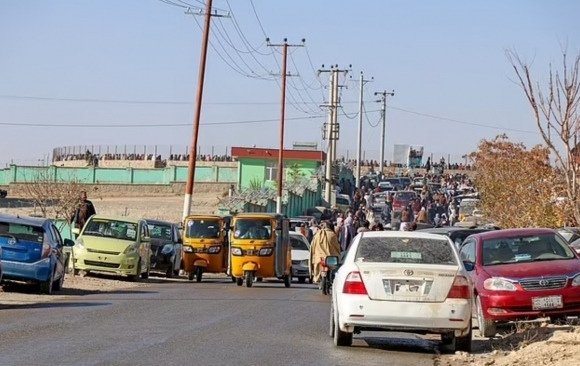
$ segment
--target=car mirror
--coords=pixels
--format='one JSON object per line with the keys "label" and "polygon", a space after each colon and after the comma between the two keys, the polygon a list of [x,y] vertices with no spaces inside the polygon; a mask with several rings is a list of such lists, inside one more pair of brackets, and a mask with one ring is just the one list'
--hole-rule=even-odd
{"label": "car mirror", "polygon": [[473,262],[469,261],[463,261],[463,262],[465,269],[469,272],[474,270],[475,268],[475,264]]}
{"label": "car mirror", "polygon": [[325,260],[326,265],[330,267],[334,267],[338,266],[338,257],[336,256],[327,256]]}
{"label": "car mirror", "polygon": [[73,234],[78,235],[80,234],[80,229],[75,227],[76,228],[72,228],[71,231]]}
{"label": "car mirror", "polygon": [[73,240],[69,239],[64,239],[64,242],[63,243],[65,247],[72,247],[76,244],[75,243]]}

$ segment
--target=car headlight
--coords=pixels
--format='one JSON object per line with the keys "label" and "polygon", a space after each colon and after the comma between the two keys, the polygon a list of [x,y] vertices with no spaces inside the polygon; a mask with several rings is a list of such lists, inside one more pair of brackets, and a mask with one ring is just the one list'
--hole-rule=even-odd
{"label": "car headlight", "polygon": [[242,254],[242,252],[241,248],[233,247],[231,250],[232,255],[239,256],[243,255]]}
{"label": "car headlight", "polygon": [[484,281],[484,287],[486,290],[495,291],[512,291],[512,292],[517,290],[516,286],[510,281],[503,278],[499,278],[494,277],[490,278],[489,278]]}
{"label": "car headlight", "polygon": [[302,266],[308,267],[308,262],[310,261],[306,260],[302,260],[300,263],[301,267]]}
{"label": "car headlight", "polygon": [[221,251],[221,247],[219,246],[212,246],[208,249],[208,253],[212,254],[216,254],[220,252]]}
{"label": "car headlight", "polygon": [[267,256],[271,255],[273,251],[272,248],[262,248],[261,250],[260,248],[259,255],[262,256]]}
{"label": "car headlight", "polygon": [[77,239],[74,246],[73,247],[73,251],[77,253],[82,253],[85,251],[86,251],[83,240],[80,238],[78,239]]}
{"label": "car headlight", "polygon": [[579,274],[575,276],[572,282],[572,286],[580,286],[580,274]]}
{"label": "car headlight", "polygon": [[193,253],[193,248],[190,246],[184,246],[183,249],[183,251],[189,253]]}
{"label": "car headlight", "polygon": [[128,246],[124,252],[124,254],[129,255],[131,255],[137,253],[138,249],[134,246]]}

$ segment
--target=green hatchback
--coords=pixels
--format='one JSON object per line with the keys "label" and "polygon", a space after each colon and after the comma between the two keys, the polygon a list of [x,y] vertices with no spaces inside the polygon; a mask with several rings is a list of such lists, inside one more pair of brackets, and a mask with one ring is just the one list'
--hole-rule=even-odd
{"label": "green hatchback", "polygon": [[149,278],[151,251],[149,230],[145,220],[122,217],[115,217],[100,215],[94,215],[87,222],[80,232],[77,228],[72,230],[78,232],[78,236],[73,251],[72,261],[75,274],[80,274],[84,275],[91,271],[115,273],[128,276],[130,280],[135,281],[140,277],[144,279]]}

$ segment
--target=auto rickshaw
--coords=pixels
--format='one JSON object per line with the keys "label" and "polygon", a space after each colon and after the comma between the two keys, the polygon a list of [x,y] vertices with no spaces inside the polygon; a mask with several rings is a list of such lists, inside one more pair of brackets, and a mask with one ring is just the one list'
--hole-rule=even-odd
{"label": "auto rickshaw", "polygon": [[292,275],[291,264],[291,248],[289,236],[289,221],[283,214],[267,213],[246,213],[237,215],[233,219],[232,228],[230,235],[231,251],[230,249],[231,275],[238,286],[242,286],[245,281],[246,287],[251,287],[255,278],[259,280],[263,278],[277,278],[283,280],[285,287],[290,287]]}
{"label": "auto rickshaw", "polygon": [[215,215],[190,215],[184,219],[183,236],[183,268],[188,274],[188,278],[191,282],[195,278],[197,282],[202,282],[203,272],[214,273],[225,273],[228,269],[228,254],[229,250],[228,241],[228,234],[230,217],[219,216]]}

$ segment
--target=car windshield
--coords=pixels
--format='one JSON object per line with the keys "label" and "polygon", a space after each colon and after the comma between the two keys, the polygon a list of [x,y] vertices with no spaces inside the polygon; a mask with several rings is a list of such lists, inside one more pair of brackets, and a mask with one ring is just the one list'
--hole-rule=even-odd
{"label": "car windshield", "polygon": [[475,209],[476,209],[477,201],[470,201],[462,200],[459,207],[459,213],[462,214],[472,214]]}
{"label": "car windshield", "polygon": [[150,237],[153,239],[170,240],[174,239],[172,237],[172,230],[171,226],[167,225],[157,224],[148,224],[149,231],[150,233]]}
{"label": "car windshield", "polygon": [[349,203],[348,199],[340,197],[336,197],[336,204],[345,205],[349,205]]}
{"label": "car windshield", "polygon": [[20,224],[0,222],[0,237],[11,238],[18,240],[26,241],[30,242],[43,243],[44,237],[44,230],[42,227]]}
{"label": "car windshield", "polygon": [[309,251],[308,245],[302,240],[296,237],[291,235],[290,238],[291,246],[293,250],[298,250]]}
{"label": "car windshield", "polygon": [[200,220],[190,220],[186,223],[185,238],[199,239],[206,238],[215,239],[220,237],[220,225],[218,220]]}
{"label": "car windshield", "polygon": [[82,234],[85,236],[96,236],[112,238],[122,240],[135,241],[137,237],[137,231],[138,225],[135,223],[113,220],[103,219],[97,218],[99,219],[93,219],[88,222]]}
{"label": "car windshield", "polygon": [[571,230],[565,229],[561,229],[557,231],[566,241],[571,242],[572,242],[580,238],[580,235],[576,232]]}
{"label": "car windshield", "polygon": [[272,234],[272,225],[270,219],[255,219],[245,218],[236,220],[234,231],[234,238],[239,239],[267,239],[271,238]]}
{"label": "car windshield", "polygon": [[416,198],[416,194],[413,192],[400,192],[396,194],[395,199],[396,200],[411,200]]}
{"label": "car windshield", "polygon": [[570,259],[576,258],[570,247],[557,234],[542,234],[538,235],[531,235],[501,238],[483,240],[482,255],[482,264],[486,266],[524,262],[544,261]]}
{"label": "car windshield", "polygon": [[385,179],[385,182],[388,182],[392,185],[396,185],[401,184],[401,181],[397,178],[391,178],[389,179]]}
{"label": "car windshield", "polygon": [[452,248],[446,239],[428,239],[416,237],[363,237],[360,240],[355,258],[355,262],[392,263],[436,264],[452,265],[458,264]]}

